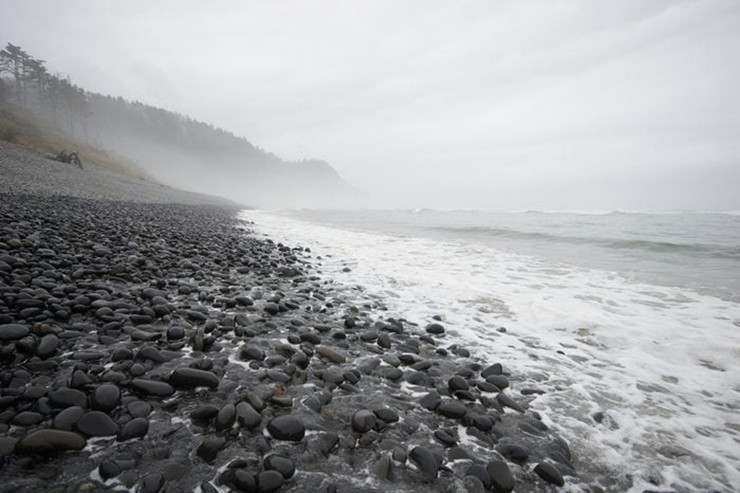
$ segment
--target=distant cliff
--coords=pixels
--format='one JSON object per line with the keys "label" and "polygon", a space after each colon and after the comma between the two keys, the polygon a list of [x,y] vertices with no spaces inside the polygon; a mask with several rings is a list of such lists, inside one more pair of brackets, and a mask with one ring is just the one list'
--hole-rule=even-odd
{"label": "distant cliff", "polygon": [[183,189],[223,196],[245,204],[260,207],[319,207],[336,205],[348,198],[352,190],[329,164],[320,160],[286,161],[227,131],[176,113],[145,104],[89,92],[73,84],[67,79],[48,73],[43,62],[28,55],[20,47],[9,44],[0,53],[0,105],[22,108],[38,119],[82,143],[96,146],[131,160],[147,173],[162,183]]}

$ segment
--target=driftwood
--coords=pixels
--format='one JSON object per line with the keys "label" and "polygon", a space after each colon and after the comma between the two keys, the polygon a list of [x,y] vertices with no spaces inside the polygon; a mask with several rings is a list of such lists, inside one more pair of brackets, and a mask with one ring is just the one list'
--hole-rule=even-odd
{"label": "driftwood", "polygon": [[82,170],[82,165],[81,161],[77,152],[73,151],[67,151],[65,148],[56,155],[54,159],[60,162],[77,165],[76,166]]}

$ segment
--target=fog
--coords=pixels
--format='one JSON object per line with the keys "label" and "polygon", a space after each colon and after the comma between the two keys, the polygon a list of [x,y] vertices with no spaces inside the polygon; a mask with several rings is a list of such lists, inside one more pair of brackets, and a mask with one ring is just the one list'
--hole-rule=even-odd
{"label": "fog", "polygon": [[[740,58],[740,3],[732,1],[506,1],[492,2],[390,1],[248,2],[130,1],[124,2],[19,0],[0,2],[0,42],[18,44],[88,90],[146,102],[222,127],[287,160],[316,158],[328,161],[346,181],[358,189],[354,206],[564,210],[583,209],[740,209]],[[198,188],[183,174],[178,185]]]}

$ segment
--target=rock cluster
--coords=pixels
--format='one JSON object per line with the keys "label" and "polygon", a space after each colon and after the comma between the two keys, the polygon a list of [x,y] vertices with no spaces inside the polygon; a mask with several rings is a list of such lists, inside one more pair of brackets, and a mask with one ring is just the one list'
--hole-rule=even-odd
{"label": "rock cluster", "polygon": [[4,488],[16,491],[127,491],[228,491],[513,491],[548,491],[575,479],[568,445],[550,430],[516,390],[516,380],[499,361],[478,361],[456,342],[440,320],[421,327],[410,321],[385,317],[381,300],[362,300],[356,292],[319,276],[310,252],[253,237],[231,209],[217,206],[112,202],[65,197],[2,194],[0,200],[0,477]]}

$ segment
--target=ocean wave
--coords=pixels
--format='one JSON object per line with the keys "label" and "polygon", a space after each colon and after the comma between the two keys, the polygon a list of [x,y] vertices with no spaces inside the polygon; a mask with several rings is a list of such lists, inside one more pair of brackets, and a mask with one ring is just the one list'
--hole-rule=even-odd
{"label": "ocean wave", "polygon": [[672,253],[692,255],[706,255],[717,258],[740,260],[740,247],[729,247],[697,243],[682,243],[665,241],[625,239],[596,237],[587,237],[564,235],[557,235],[548,233],[516,230],[507,228],[483,226],[429,226],[427,230],[458,235],[483,236],[574,244],[597,246],[603,248],[621,250],[637,250],[658,253]]}

